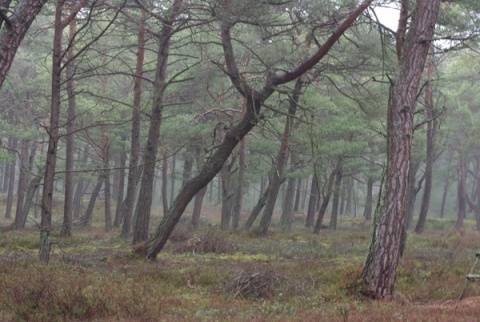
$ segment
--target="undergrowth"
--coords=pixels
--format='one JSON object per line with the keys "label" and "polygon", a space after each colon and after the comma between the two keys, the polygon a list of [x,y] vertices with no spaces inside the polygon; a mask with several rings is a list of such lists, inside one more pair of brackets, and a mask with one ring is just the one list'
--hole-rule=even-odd
{"label": "undergrowth", "polygon": [[464,286],[464,277],[473,263],[480,239],[478,233],[471,230],[458,231],[453,229],[427,230],[423,235],[409,234],[407,248],[399,267],[395,298],[379,302],[363,298],[355,290],[354,284],[360,277],[368,240],[368,228],[354,226],[355,221],[351,218],[346,226],[342,226],[335,232],[324,230],[318,236],[299,226],[290,233],[277,231],[265,238],[253,237],[245,231],[223,232],[207,227],[194,231],[187,227],[179,228],[175,236],[155,262],[148,262],[131,251],[130,244],[117,237],[118,232],[106,234],[98,230],[75,232],[74,237],[68,239],[55,235],[51,264],[44,265],[37,262],[38,236],[37,231],[9,232],[0,235],[0,321],[169,321],[184,320],[205,321],[220,320],[243,321],[350,321],[418,320],[423,321],[425,317],[439,321],[455,320],[459,315],[466,320],[475,319],[480,301],[468,306],[480,293],[480,286],[472,282],[467,291],[467,299],[462,302],[456,301]]}

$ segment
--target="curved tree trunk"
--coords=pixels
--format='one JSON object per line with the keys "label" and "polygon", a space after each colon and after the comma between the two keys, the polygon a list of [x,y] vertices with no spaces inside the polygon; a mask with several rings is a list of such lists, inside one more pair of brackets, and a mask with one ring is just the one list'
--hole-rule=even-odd
{"label": "curved tree trunk", "polygon": [[343,34],[372,2],[372,0],[365,0],[354,10],[350,14],[315,53],[288,72],[277,74],[271,74],[262,91],[254,91],[240,76],[236,63],[230,34],[232,25],[228,22],[224,22],[221,27],[221,36],[225,59],[225,64],[230,78],[237,91],[247,99],[247,103],[245,116],[237,123],[227,130],[221,143],[217,147],[196,176],[191,179],[182,187],[170,208],[168,213],[161,221],[148,243],[147,259],[155,259],[157,255],[163,248],[173,230],[191,199],[216,176],[238,143],[257,123],[261,108],[267,98],[271,96],[274,91],[274,87],[294,80],[304,74],[324,57]]}

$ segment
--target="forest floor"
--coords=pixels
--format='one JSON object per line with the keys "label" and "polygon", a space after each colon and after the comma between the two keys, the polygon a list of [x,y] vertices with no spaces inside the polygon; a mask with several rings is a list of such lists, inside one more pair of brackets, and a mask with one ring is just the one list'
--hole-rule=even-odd
{"label": "forest floor", "polygon": [[[396,321],[478,321],[480,317],[480,281],[470,283],[463,301],[458,299],[465,285],[465,276],[474,262],[476,251],[480,250],[480,234],[472,229],[453,230],[454,221],[449,219],[429,219],[425,234],[419,235],[409,232],[407,249],[400,263],[395,296],[379,302],[359,295],[358,283],[369,240],[369,225],[360,218],[341,216],[337,231],[322,230],[317,236],[304,227],[301,220],[296,221],[292,232],[282,232],[274,224],[268,237],[257,237],[255,231],[220,231],[215,227],[218,209],[207,208],[201,228],[193,231],[184,222],[177,227],[165,249],[153,263],[133,253],[131,245],[119,238],[119,230],[104,233],[100,219],[88,229],[76,229],[72,238],[64,238],[54,235],[50,265],[42,265],[37,261],[39,243],[38,230],[32,229],[0,233],[0,321]],[[465,227],[474,227],[474,222],[466,220]],[[0,225],[4,226],[10,222],[1,220]]]}

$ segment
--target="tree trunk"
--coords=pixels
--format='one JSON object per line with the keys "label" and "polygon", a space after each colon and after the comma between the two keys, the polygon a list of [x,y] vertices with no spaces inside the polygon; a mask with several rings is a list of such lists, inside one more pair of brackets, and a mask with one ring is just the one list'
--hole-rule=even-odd
{"label": "tree trunk", "polygon": [[170,179],[170,196],[169,205],[173,203],[173,199],[175,195],[175,189],[176,171],[176,155],[174,154],[172,158],[171,166]]}
{"label": "tree trunk", "polygon": [[158,144],[162,119],[164,92],[167,85],[167,70],[171,38],[175,31],[173,27],[174,20],[179,13],[182,0],[174,0],[172,6],[172,10],[162,22],[163,26],[158,36],[158,46],[156,69],[156,74],[154,83],[152,109],[150,117],[150,123],[147,141],[144,151],[144,166],[142,180],[136,209],[135,219],[136,217],[133,234],[133,243],[137,244],[148,240],[149,234],[149,227],[153,193],[153,184],[155,176],[155,170]]}
{"label": "tree trunk", "polygon": [[315,223],[314,232],[315,234],[319,234],[328,205],[332,194],[333,192],[333,187],[337,174],[340,170],[341,168],[341,158],[339,158],[339,160],[336,166],[332,171],[329,176],[326,189],[326,193],[321,205],[320,208],[317,219]]}
{"label": "tree trunk", "polygon": [[139,176],[138,166],[140,145],[140,121],[142,85],[143,66],[145,53],[145,21],[147,17],[146,13],[143,9],[141,12],[141,21],[138,32],[137,41],[137,56],[134,83],[134,94],[132,112],[131,145],[126,195],[124,205],[124,212],[121,236],[125,239],[131,234],[132,219],[137,185]]}
{"label": "tree trunk", "polygon": [[293,220],[294,208],[294,202],[296,194],[295,189],[296,184],[298,179],[292,177],[288,179],[285,197],[283,204],[280,225],[283,231],[290,231]]}
{"label": "tree trunk", "polygon": [[[425,171],[425,184],[421,207],[417,224],[415,228],[415,233],[421,234],[424,230],[430,203],[433,180],[433,168],[435,160],[435,138],[437,123],[434,113],[433,86],[431,82],[426,85],[425,92],[426,118],[430,121],[427,124],[427,151]],[[432,56],[428,63],[428,77],[432,79],[435,64]]]}
{"label": "tree trunk", "polygon": [[192,216],[192,225],[194,229],[197,229],[199,225],[202,206],[203,201],[207,190],[207,186],[206,186],[200,190],[195,197],[194,202],[194,206]]}
{"label": "tree trunk", "polygon": [[37,175],[32,177],[29,185],[28,186],[24,204],[22,208],[22,216],[23,220],[22,227],[25,227],[29,212],[34,198],[37,190],[41,183],[42,179],[41,175]]}
{"label": "tree trunk", "polygon": [[298,178],[297,180],[297,184],[295,193],[294,210],[293,208],[294,213],[300,211],[300,205],[302,197],[302,189],[304,181],[303,178]]}
{"label": "tree trunk", "polygon": [[74,73],[73,58],[74,60],[73,44],[72,44],[76,31],[76,24],[75,20],[72,20],[69,25],[69,39],[71,44],[67,52],[67,57],[69,62],[66,66],[66,70],[68,105],[67,113],[66,136],[66,151],[65,170],[64,215],[63,223],[61,232],[61,236],[66,237],[71,237],[72,233],[73,207],[74,181],[74,175],[73,171],[74,167],[74,139],[73,134],[75,130],[76,105],[73,79]]}
{"label": "tree trunk", "polygon": [[168,198],[167,194],[168,184],[168,160],[167,155],[164,151],[163,155],[162,164],[162,176],[161,191],[161,195],[163,210],[163,215],[165,215],[168,211]]}
{"label": "tree trunk", "polygon": [[233,205],[232,222],[232,229],[237,229],[239,226],[241,211],[242,207],[244,190],[245,182],[246,156],[245,157],[246,150],[245,137],[239,142],[239,162],[238,175],[236,189],[234,197]]}
{"label": "tree trunk", "polygon": [[230,78],[237,91],[247,99],[246,114],[242,119],[227,130],[221,143],[217,145],[211,156],[195,177],[191,179],[181,188],[168,213],[161,221],[148,243],[147,259],[155,259],[157,255],[163,248],[167,240],[191,199],[216,176],[240,140],[257,124],[262,105],[274,92],[274,87],[294,80],[306,72],[322,59],[362,12],[371,4],[372,0],[366,0],[359,5],[317,50],[315,54],[303,61],[290,71],[283,73],[271,73],[265,86],[260,92],[252,89],[242,78],[239,74],[235,59],[230,33],[232,26],[228,21],[223,22],[221,28],[221,37],[225,59],[225,64]]}
{"label": "tree trunk", "polygon": [[441,206],[440,213],[440,218],[444,218],[445,208],[448,190],[449,190],[450,180],[450,176],[449,172],[447,172],[445,180],[444,189],[443,189]]}
{"label": "tree trunk", "polygon": [[368,220],[372,219],[373,201],[373,188],[374,180],[372,177],[368,177],[367,182],[367,193],[364,211],[363,216],[366,220]]}
{"label": "tree trunk", "polygon": [[250,229],[258,216],[263,208],[265,206],[269,191],[269,187],[267,187],[252,210],[244,225],[244,230],[246,230]]}
{"label": "tree trunk", "polygon": [[91,195],[88,205],[84,214],[80,219],[80,221],[79,225],[84,227],[89,225],[93,215],[94,206],[99,194],[103,184],[105,180],[105,176],[104,173],[100,173],[97,180],[97,183],[94,188]]}
{"label": "tree trunk", "polygon": [[116,206],[115,217],[113,226],[116,228],[120,227],[120,225],[123,219],[125,211],[125,205],[123,201],[124,200],[125,180],[125,175],[126,159],[127,157],[125,151],[125,144],[124,144],[126,140],[123,140],[122,145],[122,149],[120,153],[120,157],[119,170],[117,171],[118,175],[118,182],[116,198]]}
{"label": "tree trunk", "polygon": [[414,161],[410,160],[410,168],[407,192],[406,203],[405,229],[410,229],[413,220],[415,209],[417,194],[421,188],[421,180],[417,183],[416,175],[420,167],[421,161]]}
{"label": "tree trunk", "polygon": [[48,263],[50,250],[50,234],[52,219],[52,207],[57,150],[59,139],[59,123],[61,98],[60,100],[61,82],[62,44],[62,35],[63,29],[62,18],[63,4],[66,0],[61,0],[56,3],[52,63],[52,69],[51,73],[52,77],[51,94],[50,121],[47,130],[49,139],[48,144],[42,196],[41,206],[40,247],[39,257],[41,262]]}
{"label": "tree trunk", "polygon": [[14,197],[15,177],[16,161],[17,157],[15,151],[17,147],[17,139],[9,137],[9,153],[13,159],[10,163],[9,167],[7,168],[8,176],[8,185],[7,194],[6,207],[5,218],[9,219],[12,218],[12,209]]}
{"label": "tree trunk", "polygon": [[314,173],[311,184],[310,191],[310,196],[308,204],[306,222],[305,226],[308,228],[312,227],[314,224],[316,209],[317,201],[319,193],[319,182],[318,182],[316,173]]}
{"label": "tree trunk", "polygon": [[259,234],[264,237],[267,234],[273,214],[280,186],[284,179],[284,169],[288,160],[289,152],[290,139],[294,124],[293,121],[298,105],[298,100],[300,96],[303,85],[302,79],[301,77],[296,80],[294,87],[293,92],[289,101],[289,106],[280,148],[276,159],[273,173],[270,177],[269,186],[270,186],[270,190],[260,223]]}
{"label": "tree trunk", "polygon": [[459,159],[459,177],[457,190],[457,194],[458,198],[457,197],[458,207],[457,220],[455,226],[455,228],[459,229],[463,228],[464,219],[466,216],[466,201],[465,194],[462,190],[466,185],[466,177],[467,169],[465,157],[462,153]]}
{"label": "tree trunk", "polygon": [[333,193],[332,208],[332,212],[329,227],[330,230],[336,230],[337,226],[337,222],[339,211],[339,198],[341,186],[342,178],[342,169],[340,168],[335,177],[335,185]]}
{"label": "tree trunk", "polygon": [[9,16],[9,23],[4,22],[0,32],[0,86],[2,85],[7,75],[15,56],[17,50],[31,25],[47,0],[20,0],[14,9],[12,8],[6,8],[1,10],[5,13],[13,11],[13,14]]}
{"label": "tree trunk", "polygon": [[14,224],[15,229],[20,229],[24,228],[25,223],[26,219],[24,221],[23,214],[23,207],[25,196],[27,182],[28,168],[28,148],[29,142],[24,138],[21,142],[20,157],[20,168],[17,189],[17,201],[16,205],[15,226]]}
{"label": "tree trunk", "polygon": [[230,171],[234,163],[233,159],[230,164],[226,163],[224,164],[220,173],[221,179],[222,202],[221,211],[221,218],[220,229],[224,230],[228,229],[230,225],[233,208],[233,198],[234,194],[231,187],[232,185],[232,177],[233,173]]}
{"label": "tree trunk", "polygon": [[[385,190],[380,207],[376,210],[372,233],[372,238],[368,253],[366,258],[362,277],[365,283],[366,293],[375,298],[382,298],[393,295],[394,287],[396,279],[402,233],[405,221],[405,205],[410,167],[411,141],[413,134],[413,118],[418,91],[436,22],[440,0],[418,1],[404,44],[402,34],[397,41],[401,50],[397,52],[400,58],[399,76],[393,81],[390,93],[388,110],[387,131],[387,164]],[[408,18],[408,9],[402,6],[401,15],[401,22]]]}

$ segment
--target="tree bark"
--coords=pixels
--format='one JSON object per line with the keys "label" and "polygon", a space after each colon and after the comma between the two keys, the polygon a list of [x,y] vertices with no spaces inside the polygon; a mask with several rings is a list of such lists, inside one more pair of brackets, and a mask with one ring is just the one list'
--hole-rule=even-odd
{"label": "tree bark", "polygon": [[365,262],[362,278],[365,283],[365,292],[375,298],[382,298],[393,295],[397,272],[397,268],[400,255],[400,247],[403,227],[405,222],[405,205],[410,167],[411,141],[413,134],[413,118],[417,95],[426,59],[433,36],[440,3],[439,0],[417,2],[410,27],[401,50],[399,72],[398,78],[394,80],[390,91],[387,126],[387,164],[385,190],[380,207],[376,210],[372,233],[372,239]]}
{"label": "tree bark", "polygon": [[126,158],[127,158],[125,150],[125,140],[123,140],[122,145],[122,150],[120,151],[119,164],[119,169],[117,173],[118,175],[118,183],[116,197],[116,204],[115,217],[113,226],[116,228],[120,227],[120,225],[123,219],[125,211],[125,205],[123,201],[124,200],[125,180],[125,176]]}
{"label": "tree bark", "polygon": [[[3,21],[0,31],[0,86],[2,85],[7,76],[9,70],[14,59],[16,52],[32,23],[35,19],[37,15],[41,10],[43,6],[48,0],[20,0],[15,7],[13,14],[8,17],[8,21]],[[10,3],[9,2],[7,6],[8,8]]]}
{"label": "tree bark", "polygon": [[284,231],[290,231],[293,220],[294,208],[294,202],[296,193],[295,192],[295,187],[297,182],[297,178],[291,177],[287,181],[287,186],[285,196],[283,202],[282,212],[280,222],[281,229]]}

